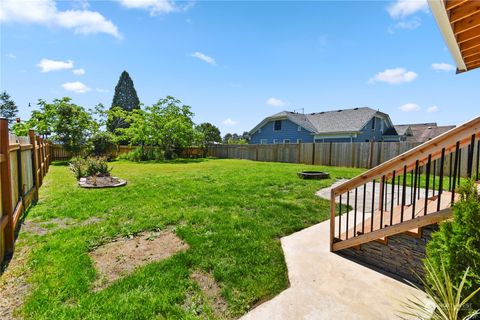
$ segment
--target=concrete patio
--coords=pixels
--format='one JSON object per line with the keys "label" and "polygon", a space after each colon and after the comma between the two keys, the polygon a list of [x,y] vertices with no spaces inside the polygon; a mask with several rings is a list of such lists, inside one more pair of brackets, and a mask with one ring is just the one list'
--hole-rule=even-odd
{"label": "concrete patio", "polygon": [[242,317],[241,320],[258,319],[393,319],[400,318],[404,302],[409,298],[417,297],[428,303],[424,293],[414,288],[383,274],[368,268],[329,251],[329,220],[280,239],[285,256],[290,283],[290,287],[272,299],[260,305]]}

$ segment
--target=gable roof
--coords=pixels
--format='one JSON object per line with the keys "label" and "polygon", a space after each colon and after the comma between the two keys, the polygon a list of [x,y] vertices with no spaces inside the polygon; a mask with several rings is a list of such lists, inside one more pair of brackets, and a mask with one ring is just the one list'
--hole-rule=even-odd
{"label": "gable roof", "polygon": [[309,131],[314,134],[321,134],[347,132],[360,132],[372,117],[377,116],[384,118],[387,123],[392,126],[391,120],[387,114],[375,110],[368,107],[361,107],[363,108],[345,109],[307,114],[303,114],[286,111],[283,111],[266,118],[249,132],[252,134],[269,122],[274,120],[287,119]]}
{"label": "gable roof", "polygon": [[442,126],[438,126],[437,123],[415,123],[417,124],[412,124],[396,125],[395,127],[398,131],[397,127],[409,129],[411,134],[407,136],[406,141],[413,142],[425,142],[429,140],[454,128],[455,128],[455,125]]}

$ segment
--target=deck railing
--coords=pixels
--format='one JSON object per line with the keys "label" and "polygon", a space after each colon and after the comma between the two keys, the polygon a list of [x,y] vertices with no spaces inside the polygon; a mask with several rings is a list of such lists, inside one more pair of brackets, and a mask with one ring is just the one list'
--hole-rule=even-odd
{"label": "deck railing", "polygon": [[19,220],[22,215],[30,204],[38,199],[38,188],[43,184],[43,178],[48,170],[50,162],[50,145],[40,137],[36,136],[33,130],[30,130],[28,137],[18,137],[9,133],[7,119],[0,118],[0,188],[1,192],[0,205],[0,264],[8,252],[13,252],[14,246],[14,233]]}
{"label": "deck railing", "polygon": [[[456,192],[462,176],[479,180],[480,146],[480,116],[390,160],[336,187],[331,189],[331,207],[330,232],[331,250],[336,251],[355,246],[374,240],[381,239],[394,234],[404,232],[446,219],[451,215],[450,205],[458,198]],[[466,157],[466,166],[462,166],[462,157]]]}

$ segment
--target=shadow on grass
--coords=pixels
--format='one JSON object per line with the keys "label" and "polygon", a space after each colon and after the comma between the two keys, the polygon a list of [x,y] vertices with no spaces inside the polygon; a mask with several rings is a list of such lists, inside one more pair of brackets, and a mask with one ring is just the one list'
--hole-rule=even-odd
{"label": "shadow on grass", "polygon": [[56,161],[52,161],[50,165],[53,166],[68,166],[69,164],[69,160],[54,160]]}
{"label": "shadow on grass", "polygon": [[139,164],[180,164],[197,163],[201,163],[209,160],[207,159],[209,158],[177,158],[179,159],[169,160],[155,160],[137,161],[139,162],[124,159],[116,160],[115,160],[111,162],[116,162],[120,161],[125,162],[129,162]]}

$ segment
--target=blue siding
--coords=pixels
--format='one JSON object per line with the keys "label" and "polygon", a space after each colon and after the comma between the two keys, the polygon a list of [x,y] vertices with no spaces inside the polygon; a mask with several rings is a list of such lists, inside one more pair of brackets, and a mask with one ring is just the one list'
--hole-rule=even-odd
{"label": "blue siding", "polygon": [[[361,131],[363,132],[357,136],[357,139],[355,139],[355,142],[374,141],[382,141],[383,139],[383,134],[389,127],[388,125],[383,119],[374,117],[367,123]],[[374,131],[372,128],[372,121],[376,120]],[[383,124],[383,133],[382,131],[382,123]]]}
{"label": "blue siding", "polygon": [[303,143],[309,142],[313,142],[313,135],[308,131],[301,127],[301,131],[298,131],[298,125],[294,123],[287,119],[282,120],[282,128],[278,131],[274,131],[274,121],[269,122],[259,129],[261,132],[256,132],[252,134],[250,140],[249,144],[260,144],[262,139],[266,139],[268,144],[272,144],[274,139],[277,139],[282,144],[284,139],[289,139],[291,143],[296,143],[297,139],[301,139]]}

